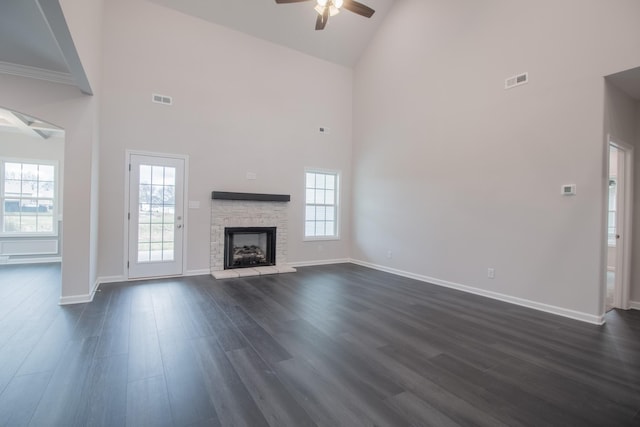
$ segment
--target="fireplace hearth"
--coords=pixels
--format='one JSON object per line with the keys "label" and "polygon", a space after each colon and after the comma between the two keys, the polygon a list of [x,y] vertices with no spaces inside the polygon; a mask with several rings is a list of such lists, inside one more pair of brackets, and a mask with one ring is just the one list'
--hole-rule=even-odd
{"label": "fireplace hearth", "polygon": [[225,234],[224,257],[224,269],[250,268],[272,266],[276,265],[276,227],[225,227]]}

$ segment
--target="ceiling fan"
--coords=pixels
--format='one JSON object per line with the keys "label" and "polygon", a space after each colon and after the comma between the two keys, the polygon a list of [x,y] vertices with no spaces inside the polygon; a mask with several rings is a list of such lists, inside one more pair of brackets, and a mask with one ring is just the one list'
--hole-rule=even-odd
{"label": "ceiling fan", "polygon": [[[341,8],[347,9],[352,12],[367,18],[370,18],[375,12],[373,9],[365,5],[354,0],[316,0],[317,2],[315,9],[318,13],[315,29],[318,30],[323,30],[327,23],[329,17],[338,14]],[[274,0],[279,4],[304,2],[309,0]]]}

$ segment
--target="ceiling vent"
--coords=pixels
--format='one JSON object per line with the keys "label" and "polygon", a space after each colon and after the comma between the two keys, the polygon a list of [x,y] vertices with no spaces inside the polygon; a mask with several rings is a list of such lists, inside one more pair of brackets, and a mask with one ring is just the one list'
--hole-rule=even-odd
{"label": "ceiling vent", "polygon": [[528,75],[528,73],[523,73],[506,79],[505,82],[505,89],[509,89],[518,86],[525,84],[529,82]]}
{"label": "ceiling vent", "polygon": [[167,105],[172,105],[172,97],[158,94],[152,94],[152,102]]}

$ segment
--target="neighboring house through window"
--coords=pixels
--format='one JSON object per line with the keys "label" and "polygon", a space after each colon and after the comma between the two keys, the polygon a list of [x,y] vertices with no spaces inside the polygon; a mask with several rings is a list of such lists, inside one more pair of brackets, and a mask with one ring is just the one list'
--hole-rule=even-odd
{"label": "neighboring house through window", "polygon": [[339,237],[338,228],[338,201],[339,173],[335,171],[328,171],[307,169],[305,176],[305,191],[306,195],[305,218],[305,238],[310,240],[315,239],[335,239]]}
{"label": "neighboring house through window", "polygon": [[57,235],[56,213],[57,209],[57,166],[56,162],[0,159],[0,202],[0,235],[20,235],[24,236],[37,235]]}

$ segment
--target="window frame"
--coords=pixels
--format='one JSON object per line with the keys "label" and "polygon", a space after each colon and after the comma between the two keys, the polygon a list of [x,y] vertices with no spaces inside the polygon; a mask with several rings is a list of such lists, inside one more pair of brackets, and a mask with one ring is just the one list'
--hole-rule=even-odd
{"label": "window frame", "polygon": [[[59,233],[58,223],[59,219],[59,161],[47,159],[20,158],[8,157],[0,157],[0,237],[6,238],[9,237],[58,237]],[[5,177],[6,163],[34,164],[38,165],[53,166],[54,170],[53,179],[54,179],[53,198],[42,198],[45,200],[51,200],[53,205],[51,213],[52,219],[52,231],[32,232],[23,232],[25,231],[11,232],[3,231],[4,227],[5,207]]]}
{"label": "window frame", "polygon": [[[607,205],[608,209],[607,214],[607,243],[609,247],[616,247],[617,243],[616,241],[617,217],[617,208],[618,186],[617,188],[618,182],[617,177],[609,177],[608,196],[608,201]],[[613,213],[613,222],[608,221]]]}
{"label": "window frame", "polygon": [[[341,240],[340,225],[341,227],[340,200],[340,188],[341,172],[338,170],[310,167],[306,167],[304,170],[303,183],[303,196],[304,202],[302,227],[303,237],[303,241],[332,241]],[[335,209],[335,225],[334,234],[329,236],[306,236],[306,228],[307,218],[306,211],[308,206],[320,206],[316,203],[310,204],[306,203],[307,176],[308,173],[331,175],[335,177],[334,205],[321,204],[325,206],[333,206]]]}

